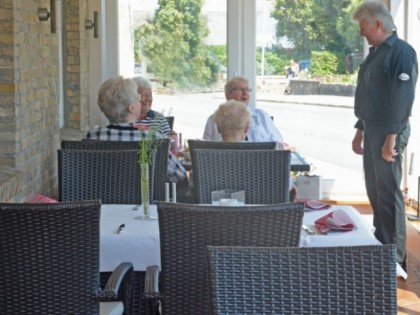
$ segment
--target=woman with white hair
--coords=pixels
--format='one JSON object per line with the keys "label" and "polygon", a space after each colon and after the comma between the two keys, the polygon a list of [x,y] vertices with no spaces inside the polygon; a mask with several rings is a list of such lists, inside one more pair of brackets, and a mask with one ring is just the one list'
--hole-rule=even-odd
{"label": "woman with white hair", "polygon": [[137,84],[137,90],[141,98],[141,110],[140,114],[137,119],[136,124],[137,125],[141,126],[142,129],[147,130],[153,125],[158,127],[158,131],[167,136],[171,134],[171,129],[164,115],[151,109],[153,99],[152,82],[146,78],[138,76],[131,79]]}
{"label": "woman with white hair", "polygon": [[[252,119],[251,114],[248,108],[244,103],[234,100],[228,100],[220,105],[213,115],[214,121],[221,136],[223,142],[241,142],[245,140],[251,124]],[[294,201],[297,194],[297,190],[293,183],[292,178],[290,181],[290,195],[289,197],[290,201]]]}
{"label": "woman with white hair", "polygon": [[219,106],[215,112],[213,116],[215,122],[217,126],[218,130],[221,135],[223,142],[239,142],[244,141],[247,133],[249,129],[251,122],[251,116],[249,111],[247,107],[244,103],[234,100],[229,100]]}
{"label": "woman with white hair", "polygon": [[[136,83],[131,79],[120,76],[116,76],[109,79],[102,83],[98,93],[98,104],[101,110],[109,121],[109,125],[105,127],[98,127],[89,131],[85,137],[85,139],[119,141],[139,141],[146,138],[149,131],[138,127],[136,121],[140,114],[141,109],[140,100]],[[187,182],[186,172],[183,166],[179,163],[174,155],[168,151],[168,170],[167,168],[168,182]],[[160,132],[156,131],[156,137],[161,138],[165,137]]]}

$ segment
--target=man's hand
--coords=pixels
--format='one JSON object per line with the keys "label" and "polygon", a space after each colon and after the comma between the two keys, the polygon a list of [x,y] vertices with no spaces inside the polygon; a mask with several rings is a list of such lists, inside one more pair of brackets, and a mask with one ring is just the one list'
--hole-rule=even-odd
{"label": "man's hand", "polygon": [[352,150],[357,154],[362,155],[363,153],[363,149],[362,145],[363,141],[363,132],[361,129],[357,129],[356,133],[352,142]]}
{"label": "man's hand", "polygon": [[395,148],[397,134],[388,134],[383,145],[381,150],[382,156],[383,159],[389,162],[394,162],[395,160],[394,156],[398,155],[398,153]]}

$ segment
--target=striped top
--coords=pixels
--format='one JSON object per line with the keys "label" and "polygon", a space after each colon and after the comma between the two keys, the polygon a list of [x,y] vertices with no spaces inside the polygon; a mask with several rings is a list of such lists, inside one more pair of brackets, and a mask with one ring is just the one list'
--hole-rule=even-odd
{"label": "striped top", "polygon": [[164,135],[169,136],[171,133],[171,129],[168,122],[163,114],[160,113],[152,110],[151,109],[143,119],[138,119],[136,122],[136,126],[141,126],[147,130],[153,126],[155,126],[153,128],[160,132]]}

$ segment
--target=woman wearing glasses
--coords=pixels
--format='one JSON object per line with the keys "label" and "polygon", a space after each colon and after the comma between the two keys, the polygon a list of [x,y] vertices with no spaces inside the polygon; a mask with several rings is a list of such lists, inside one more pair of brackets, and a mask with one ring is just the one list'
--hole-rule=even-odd
{"label": "woman wearing glasses", "polygon": [[[225,89],[224,87],[226,100],[235,100],[244,103],[248,108],[251,114],[251,123],[245,139],[251,142],[265,142],[274,141],[279,143],[283,143],[283,138],[273,122],[269,114],[263,110],[249,107],[249,101],[251,89],[248,86],[248,81],[245,77],[235,76],[225,83]],[[209,141],[221,141],[221,136],[215,123],[213,115],[211,115],[207,120],[204,132],[203,139]]]}

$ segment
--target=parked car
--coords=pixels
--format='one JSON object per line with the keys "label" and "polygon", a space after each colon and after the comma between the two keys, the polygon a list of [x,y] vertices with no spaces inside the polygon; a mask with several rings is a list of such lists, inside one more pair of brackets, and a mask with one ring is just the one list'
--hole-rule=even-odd
{"label": "parked car", "polygon": [[309,60],[300,60],[298,63],[299,67],[299,71],[305,71],[309,72],[311,69],[311,61]]}

